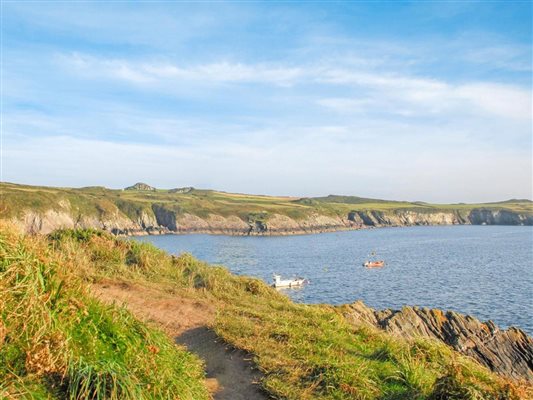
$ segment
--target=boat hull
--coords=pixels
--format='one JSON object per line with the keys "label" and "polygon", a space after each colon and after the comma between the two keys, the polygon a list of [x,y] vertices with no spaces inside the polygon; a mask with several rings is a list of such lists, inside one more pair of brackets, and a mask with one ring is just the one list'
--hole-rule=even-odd
{"label": "boat hull", "polygon": [[366,268],[379,268],[384,267],[385,263],[386,262],[382,261],[368,262],[368,261],[363,264],[363,266]]}
{"label": "boat hull", "polygon": [[279,280],[274,282],[272,286],[276,288],[284,288],[299,287],[303,286],[306,282],[306,280],[304,279],[295,279],[293,280]]}

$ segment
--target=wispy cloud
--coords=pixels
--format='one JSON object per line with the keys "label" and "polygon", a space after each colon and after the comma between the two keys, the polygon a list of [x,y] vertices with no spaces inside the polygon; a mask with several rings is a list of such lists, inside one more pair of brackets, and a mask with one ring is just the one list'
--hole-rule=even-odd
{"label": "wispy cloud", "polygon": [[339,192],[379,197],[440,201],[475,201],[514,197],[531,197],[531,22],[521,5],[476,5],[476,19],[468,18],[473,8],[436,3],[425,9],[398,3],[385,6],[360,3],[267,6],[261,3],[165,3],[137,5],[47,2],[40,4],[11,3],[4,8],[4,179],[59,185],[105,184],[119,187],[141,179],[162,187],[190,185],[248,192],[305,195]]}
{"label": "wispy cloud", "polygon": [[177,84],[184,83],[200,85],[222,83],[228,84],[249,83],[280,86],[313,85],[348,86],[360,90],[356,97],[346,98],[326,98],[317,100],[318,104],[342,112],[362,112],[373,108],[386,113],[406,115],[424,115],[428,113],[457,112],[463,113],[469,110],[475,113],[497,115],[506,118],[531,119],[531,91],[515,85],[486,82],[468,82],[461,84],[454,84],[441,80],[409,75],[390,73],[376,73],[366,70],[357,70],[342,67],[342,60],[338,60],[336,65],[301,65],[297,67],[271,63],[253,64],[222,62],[184,66],[170,63],[138,62],[116,59],[105,59],[78,54],[62,56],[61,61],[72,71],[88,77],[96,77],[123,80],[134,84],[145,85],[171,90]]}
{"label": "wispy cloud", "polygon": [[505,70],[523,72],[532,72],[532,65],[531,61],[532,51],[531,46],[506,45],[508,46],[498,45],[500,46],[486,46],[466,52],[465,51],[464,58],[467,61],[478,64],[492,65],[493,67]]}
{"label": "wispy cloud", "polygon": [[105,59],[79,54],[74,54],[69,56],[61,55],[60,60],[69,67],[73,68],[77,72],[89,76],[114,78],[138,84],[153,83],[166,83],[174,81],[190,81],[211,83],[216,82],[222,83],[245,82],[272,84],[284,86],[293,84],[306,75],[301,68],[261,64],[230,63],[225,61],[189,66],[181,66],[169,63],[153,62],[134,62],[117,59]]}

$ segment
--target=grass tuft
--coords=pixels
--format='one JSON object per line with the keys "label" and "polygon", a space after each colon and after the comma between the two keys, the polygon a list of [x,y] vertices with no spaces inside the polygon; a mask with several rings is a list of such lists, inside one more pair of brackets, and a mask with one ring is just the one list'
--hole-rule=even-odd
{"label": "grass tuft", "polygon": [[[162,333],[139,322],[125,309],[102,304],[90,295],[76,272],[77,263],[86,263],[84,270],[87,275],[91,265],[100,265],[112,261],[127,269],[122,263],[125,247],[113,239],[98,232],[86,231],[60,232],[47,239],[23,237],[1,230],[0,236],[0,391],[3,397],[91,399],[207,399],[207,393],[203,383],[203,372],[199,360],[177,347]],[[76,250],[75,246],[95,246],[89,256]]]}

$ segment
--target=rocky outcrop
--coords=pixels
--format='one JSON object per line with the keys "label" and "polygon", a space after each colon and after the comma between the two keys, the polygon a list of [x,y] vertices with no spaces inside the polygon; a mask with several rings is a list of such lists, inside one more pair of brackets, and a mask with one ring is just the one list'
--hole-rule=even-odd
{"label": "rocky outcrop", "polygon": [[176,215],[176,211],[168,209],[163,206],[158,204],[153,204],[152,209],[158,226],[164,227],[170,231],[176,232],[177,230]]}
{"label": "rocky outcrop", "polygon": [[463,224],[467,222],[460,214],[454,211],[446,212],[437,211],[431,212],[418,212],[410,210],[397,210],[392,212],[374,211],[353,211],[348,214],[348,219],[356,223],[368,226],[406,226],[429,225],[444,225]]}
{"label": "rocky outcrop", "polygon": [[60,229],[91,228],[101,229],[118,234],[125,232],[137,232],[142,231],[136,223],[118,212],[114,214],[108,215],[104,218],[100,218],[96,216],[74,215],[70,212],[66,211],[49,210],[43,213],[38,213],[31,211],[26,211],[21,219],[14,219],[10,222],[19,227],[22,231],[34,234],[47,234],[55,230]]}
{"label": "rocky outcrop", "polygon": [[533,215],[525,215],[505,210],[474,209],[469,213],[468,218],[469,223],[476,225],[533,225]]}
{"label": "rocky outcrop", "polygon": [[493,371],[510,378],[517,379],[523,379],[533,383],[533,340],[522,330],[512,327],[506,330],[499,329],[492,321],[481,322],[473,317],[450,311],[444,312],[440,310],[414,307],[405,307],[400,310],[390,310],[376,311],[359,301],[350,305],[343,306],[343,314],[354,325],[366,324],[406,338],[427,338],[436,339],[447,344],[455,350],[473,358]]}
{"label": "rocky outcrop", "polygon": [[139,182],[131,186],[125,188],[124,190],[128,190],[147,191],[156,191],[156,188],[149,185],[145,183]]}
{"label": "rocky outcrop", "polygon": [[192,187],[183,187],[181,188],[176,188],[168,190],[168,193],[183,194],[188,193],[194,190],[194,188]]}

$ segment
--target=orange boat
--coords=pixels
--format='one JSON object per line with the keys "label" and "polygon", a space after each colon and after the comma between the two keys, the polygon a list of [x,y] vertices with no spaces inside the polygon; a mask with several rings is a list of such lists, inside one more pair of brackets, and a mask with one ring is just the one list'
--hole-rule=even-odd
{"label": "orange boat", "polygon": [[385,262],[381,260],[382,261],[366,261],[363,265],[364,267],[369,268],[380,268],[384,266],[385,264]]}

